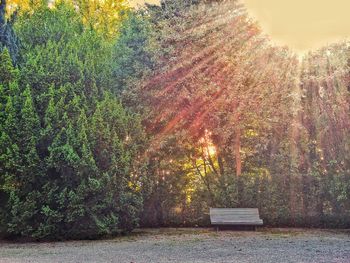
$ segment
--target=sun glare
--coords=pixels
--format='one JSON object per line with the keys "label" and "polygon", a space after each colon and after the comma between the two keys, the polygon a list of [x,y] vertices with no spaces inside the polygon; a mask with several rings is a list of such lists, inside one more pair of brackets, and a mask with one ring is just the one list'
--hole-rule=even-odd
{"label": "sun glare", "polygon": [[215,155],[217,151],[216,148],[211,139],[211,132],[207,130],[205,130],[205,134],[204,135],[199,141],[199,142],[202,148],[203,146],[203,151],[206,157],[213,156]]}
{"label": "sun glare", "polygon": [[210,145],[206,148],[208,149],[208,153],[211,157],[212,156],[216,154],[216,147],[212,145]]}

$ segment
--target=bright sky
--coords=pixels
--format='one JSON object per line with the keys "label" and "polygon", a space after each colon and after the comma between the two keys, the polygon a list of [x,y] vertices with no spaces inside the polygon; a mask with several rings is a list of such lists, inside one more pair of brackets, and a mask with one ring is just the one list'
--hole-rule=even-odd
{"label": "bright sky", "polygon": [[301,53],[324,46],[324,45],[350,37],[350,1],[348,0],[254,0],[242,0],[247,6],[251,14],[260,24],[265,32],[270,35],[272,40],[280,44],[287,45],[292,48]]}
{"label": "bright sky", "polygon": [[[279,44],[286,45],[300,53],[303,53],[309,50],[318,48],[330,43],[350,37],[350,0],[258,0],[240,0],[247,5],[250,15],[258,21],[262,28],[271,38],[275,43]],[[146,2],[156,3],[160,0],[146,0]],[[130,0],[136,2],[141,3],[145,2],[145,0]]]}

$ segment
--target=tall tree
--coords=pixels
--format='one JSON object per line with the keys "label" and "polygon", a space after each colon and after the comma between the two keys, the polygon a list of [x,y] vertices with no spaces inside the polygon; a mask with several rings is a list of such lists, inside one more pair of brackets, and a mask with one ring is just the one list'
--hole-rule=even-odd
{"label": "tall tree", "polygon": [[[262,36],[254,23],[249,22],[241,6],[233,0],[223,4],[215,4],[209,5],[204,8],[190,7],[174,18],[170,19],[169,25],[164,27],[164,31],[172,30],[174,38],[164,40],[164,46],[172,43],[173,50],[170,55],[166,54],[163,59],[169,62],[165,67],[165,71],[161,72],[146,84],[146,88],[150,88],[156,92],[152,95],[158,102],[155,111],[155,119],[158,123],[167,124],[161,131],[161,136],[182,127],[189,131],[188,135],[197,140],[203,135],[205,129],[209,129],[215,138],[217,146],[222,149],[232,147],[228,151],[234,154],[236,175],[240,177],[243,169],[242,142],[245,131],[249,129],[255,132],[262,132],[268,128],[267,123],[279,111],[271,105],[289,94],[286,75],[297,63],[287,50],[271,48]],[[225,10],[235,10],[222,19],[211,19],[221,13],[225,13]],[[219,41],[223,35],[226,40]],[[159,128],[156,122],[155,128]],[[174,29],[170,26],[175,24]],[[203,9],[206,14],[202,14]]]}

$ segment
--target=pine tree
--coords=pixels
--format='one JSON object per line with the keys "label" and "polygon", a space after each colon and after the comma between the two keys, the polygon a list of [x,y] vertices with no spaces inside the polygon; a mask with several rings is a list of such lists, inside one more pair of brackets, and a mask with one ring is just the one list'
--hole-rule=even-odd
{"label": "pine tree", "polygon": [[4,40],[5,36],[5,30],[9,30],[5,24],[4,10],[6,3],[4,0],[0,5],[0,226],[0,236],[7,231],[7,225],[9,221],[9,214],[7,213],[9,209],[8,204],[9,196],[15,185],[15,178],[20,170],[20,158],[18,145],[18,126],[19,120],[18,116],[19,104],[19,90],[17,82],[18,76],[18,71],[13,65],[8,48]]}
{"label": "pine tree", "polygon": [[31,90],[28,86],[23,92],[21,97],[22,103],[19,120],[15,125],[21,124],[17,132],[20,158],[19,162],[19,168],[16,174],[13,178],[13,183],[17,186],[10,192],[8,205],[11,217],[11,219],[8,224],[8,232],[15,235],[35,235],[38,222],[37,218],[40,217],[40,213],[41,203],[43,199],[40,191],[42,186],[40,182],[37,178],[40,178],[43,174],[41,163],[37,150],[38,137],[40,133],[40,123],[34,107],[33,100],[31,94]]}
{"label": "pine tree", "polygon": [[0,53],[0,83],[8,87],[9,83],[10,83],[17,80],[18,76],[18,70],[14,68],[10,55],[10,54],[7,48],[3,48],[5,49]]}
{"label": "pine tree", "polygon": [[9,212],[11,210],[11,206],[8,204],[11,192],[16,191],[16,179],[19,174],[21,170],[20,161],[21,163],[19,148],[17,143],[15,139],[18,131],[17,127],[18,121],[17,115],[15,110],[13,106],[12,97],[8,97],[4,112],[5,119],[0,127],[0,221],[1,225],[0,230],[0,235],[7,233],[8,235],[8,231],[7,227],[10,221],[10,217]]}
{"label": "pine tree", "polygon": [[19,92],[17,81],[18,79],[18,71],[14,67],[11,60],[8,50],[5,48],[0,54],[0,132],[4,122],[6,118],[5,108],[8,100],[12,95],[12,103],[16,104],[14,107],[19,106],[17,105],[18,99],[17,97]]}

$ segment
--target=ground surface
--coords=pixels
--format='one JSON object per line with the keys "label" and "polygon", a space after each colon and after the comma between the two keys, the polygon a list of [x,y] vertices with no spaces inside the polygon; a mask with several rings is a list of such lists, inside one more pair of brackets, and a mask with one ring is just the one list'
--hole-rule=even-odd
{"label": "ground surface", "polygon": [[81,241],[46,243],[32,243],[20,244],[1,242],[0,247],[0,263],[35,262],[48,262],[52,263],[61,262],[77,263],[82,262],[149,263],[164,263],[168,262],[179,263],[197,262],[202,263],[222,263],[246,262],[273,263],[284,262],[291,263],[295,262],[320,263],[350,263],[350,231],[338,231],[290,229],[262,229],[256,232],[243,231],[223,231],[217,233],[210,229],[158,229],[156,230],[143,230],[137,231],[132,236],[100,241]]}

